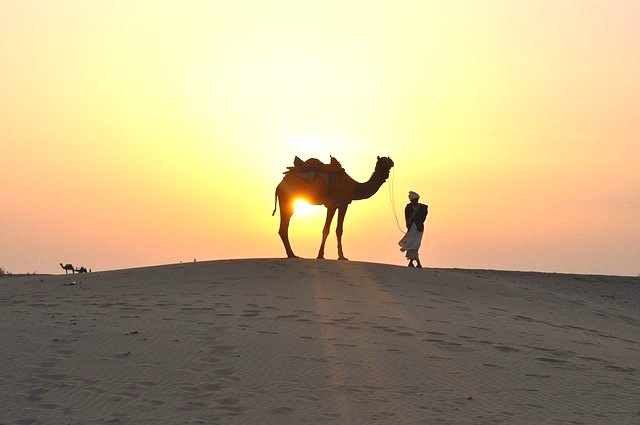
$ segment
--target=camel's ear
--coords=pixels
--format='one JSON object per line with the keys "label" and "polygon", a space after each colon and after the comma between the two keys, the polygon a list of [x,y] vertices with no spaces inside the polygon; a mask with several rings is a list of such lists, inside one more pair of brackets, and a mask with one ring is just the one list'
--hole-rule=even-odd
{"label": "camel's ear", "polygon": [[380,160],[380,156],[377,156],[377,160]]}

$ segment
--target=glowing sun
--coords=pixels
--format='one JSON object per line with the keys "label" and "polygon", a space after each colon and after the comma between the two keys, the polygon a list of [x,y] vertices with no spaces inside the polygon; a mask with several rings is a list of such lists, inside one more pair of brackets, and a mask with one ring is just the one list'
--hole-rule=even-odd
{"label": "glowing sun", "polygon": [[306,216],[311,214],[315,211],[314,210],[313,206],[309,204],[306,200],[300,199],[299,199],[294,202],[294,213],[297,215],[302,216]]}

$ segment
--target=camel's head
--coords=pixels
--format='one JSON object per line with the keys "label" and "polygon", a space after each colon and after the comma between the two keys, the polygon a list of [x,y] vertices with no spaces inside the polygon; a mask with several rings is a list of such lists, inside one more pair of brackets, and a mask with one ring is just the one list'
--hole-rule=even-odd
{"label": "camel's head", "polygon": [[375,170],[376,173],[380,173],[384,176],[385,180],[389,177],[390,170],[394,166],[394,162],[388,157],[382,157],[378,156],[376,165]]}

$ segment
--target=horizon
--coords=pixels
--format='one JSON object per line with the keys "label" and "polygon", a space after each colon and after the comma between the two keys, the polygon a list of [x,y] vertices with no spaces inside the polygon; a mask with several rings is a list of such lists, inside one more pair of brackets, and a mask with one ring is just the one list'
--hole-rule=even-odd
{"label": "horizon", "polygon": [[[103,271],[197,261],[285,257],[275,217],[271,216],[275,188],[295,156],[328,162],[332,154],[352,178],[363,183],[371,176],[377,156],[389,156],[395,164],[389,179],[372,198],[351,203],[346,217],[343,243],[347,259],[404,266],[394,211],[401,223],[409,189],[418,192],[430,209],[420,255],[425,267],[630,276],[640,275],[640,172],[637,166],[640,150],[640,3],[628,0],[607,4],[595,1],[515,3],[508,1],[399,4],[392,1],[308,4],[285,0],[265,2],[139,2],[128,4],[71,0],[49,4],[30,0],[14,2],[0,0],[0,124],[2,128],[0,267],[12,273],[61,273],[60,263]],[[290,240],[296,254],[306,258],[316,257],[326,212],[322,206],[300,207],[291,222]],[[335,219],[326,246],[326,259],[336,259]]]}
{"label": "horizon", "polygon": [[[168,268],[176,266],[185,266],[193,264],[203,264],[221,262],[250,262],[281,261],[285,263],[290,262],[295,263],[296,261],[329,262],[343,263],[343,261],[336,259],[322,259],[298,257],[297,258],[275,257],[248,257],[244,258],[227,258],[207,259],[154,264],[134,265],[129,267],[95,270],[82,273],[76,272],[68,274],[81,276],[85,273],[115,272],[161,268]],[[503,269],[473,268],[449,267],[439,267],[425,266],[425,270],[432,270],[470,272],[474,272],[526,274],[547,275],[580,276],[621,278],[630,278],[632,279],[640,277],[640,273],[633,275],[614,275],[608,274],[564,272],[529,270]],[[29,272],[15,273],[5,269],[4,274],[0,274],[0,276],[13,276],[17,277],[26,276],[57,276],[67,273],[57,272],[47,273]],[[364,260],[349,260],[344,264],[362,264],[369,265],[398,267],[403,269],[406,268],[406,264],[400,264],[368,261]]]}

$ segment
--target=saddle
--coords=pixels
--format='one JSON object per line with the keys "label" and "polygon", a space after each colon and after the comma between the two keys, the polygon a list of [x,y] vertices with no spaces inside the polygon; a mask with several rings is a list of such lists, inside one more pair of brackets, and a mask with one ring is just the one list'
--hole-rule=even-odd
{"label": "saddle", "polygon": [[315,158],[311,158],[305,161],[301,160],[298,156],[295,156],[293,166],[287,167],[287,171],[282,174],[294,173],[296,174],[319,173],[317,172],[323,173],[334,174],[341,173],[345,171],[338,160],[334,157],[330,155],[330,163],[326,164]]}

